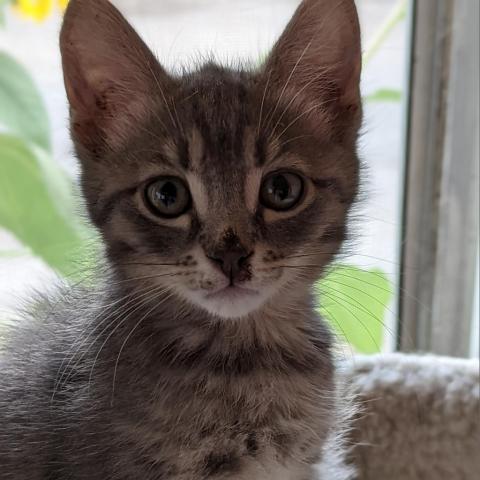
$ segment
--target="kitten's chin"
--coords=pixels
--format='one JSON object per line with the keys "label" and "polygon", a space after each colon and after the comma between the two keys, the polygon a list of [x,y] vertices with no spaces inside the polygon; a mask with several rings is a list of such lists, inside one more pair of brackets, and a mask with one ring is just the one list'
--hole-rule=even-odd
{"label": "kitten's chin", "polygon": [[246,317],[263,306],[269,295],[255,290],[237,286],[228,286],[214,292],[208,292],[200,291],[190,292],[189,296],[191,302],[199,306],[211,314],[215,316],[227,319],[232,319]]}

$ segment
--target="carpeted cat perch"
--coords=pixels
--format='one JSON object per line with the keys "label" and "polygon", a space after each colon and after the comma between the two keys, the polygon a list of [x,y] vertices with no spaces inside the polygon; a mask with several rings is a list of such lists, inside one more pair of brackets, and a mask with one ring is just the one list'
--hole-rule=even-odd
{"label": "carpeted cat perch", "polygon": [[477,360],[461,360],[431,356],[391,354],[355,358],[344,370],[360,401],[361,407],[351,434],[355,447],[351,453],[353,462],[359,470],[358,480],[472,480],[480,478],[480,437],[479,364]]}

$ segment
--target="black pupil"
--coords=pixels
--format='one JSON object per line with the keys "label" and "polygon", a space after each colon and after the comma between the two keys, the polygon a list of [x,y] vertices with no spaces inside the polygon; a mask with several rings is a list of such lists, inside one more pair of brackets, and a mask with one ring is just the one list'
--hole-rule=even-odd
{"label": "black pupil", "polygon": [[171,181],[167,181],[162,185],[160,189],[157,190],[156,195],[158,200],[160,201],[168,208],[176,203],[177,197],[177,188],[175,184]]}
{"label": "black pupil", "polygon": [[272,180],[272,187],[271,192],[275,198],[281,201],[288,199],[290,192],[290,185],[285,176],[281,175],[276,175]]}

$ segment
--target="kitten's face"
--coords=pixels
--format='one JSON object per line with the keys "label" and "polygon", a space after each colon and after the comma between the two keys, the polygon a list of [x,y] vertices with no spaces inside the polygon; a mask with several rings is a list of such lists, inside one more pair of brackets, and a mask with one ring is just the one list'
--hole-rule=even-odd
{"label": "kitten's face", "polygon": [[[171,78],[163,71],[123,19],[104,1],[77,0],[71,3],[62,35],[62,49],[67,89],[72,107],[72,125],[78,153],[84,164],[83,184],[88,206],[93,220],[104,236],[110,258],[127,282],[138,281],[157,292],[167,292],[222,318],[235,318],[249,315],[271,301],[281,301],[312,283],[336,251],[344,236],[345,218],[357,189],[357,162],[355,140],[359,122],[358,81],[338,80],[333,92],[333,76],[316,88],[319,99],[309,99],[306,78],[295,78],[304,45],[296,46],[299,54],[289,62],[280,54],[290,40],[296,22],[279,42],[264,69],[254,73],[240,72],[208,65],[181,78]],[[131,68],[144,71],[131,76],[116,64],[109,65],[109,76],[98,82],[99,70],[106,68],[112,55],[121,55],[111,43],[109,37],[100,39],[112,52],[95,61],[84,45],[78,47],[74,59],[68,49],[76,38],[75,31],[88,8],[108,11],[103,28],[118,29],[128,43],[137,47],[122,58]],[[93,63],[83,82],[69,77],[84,69],[83,63]],[[305,14],[301,9],[314,8],[319,3],[306,1],[297,14],[297,24]],[[82,10],[75,11],[76,4],[82,4]],[[76,23],[69,24],[69,13]]]}

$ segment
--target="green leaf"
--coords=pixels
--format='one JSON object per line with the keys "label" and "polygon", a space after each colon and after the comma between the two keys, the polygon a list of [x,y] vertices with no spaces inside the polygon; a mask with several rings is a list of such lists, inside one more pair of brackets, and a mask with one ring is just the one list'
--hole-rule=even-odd
{"label": "green leaf", "polygon": [[30,250],[25,248],[24,249],[8,250],[0,250],[0,258],[6,258],[11,259],[13,258],[24,257],[30,254],[31,254]]}
{"label": "green leaf", "polygon": [[388,89],[380,89],[371,94],[368,95],[363,98],[365,102],[401,102],[403,96],[402,91],[393,89]]}
{"label": "green leaf", "polygon": [[4,27],[5,25],[5,15],[4,8],[5,0],[0,0],[0,27]]}
{"label": "green leaf", "polygon": [[15,0],[0,0],[0,27],[3,27],[5,24],[5,17],[6,19],[5,10],[7,5],[12,4],[13,4]]}
{"label": "green leaf", "polygon": [[[86,232],[79,227],[68,213],[69,208],[65,204],[71,205],[64,195],[65,188],[58,188],[60,182],[69,182],[61,176],[61,170],[57,169],[56,179],[53,183],[46,175],[45,165],[53,160],[45,154],[40,160],[39,153],[29,148],[23,140],[6,134],[0,134],[0,226],[10,231],[27,247],[52,267],[64,275],[71,273],[72,269],[70,262],[85,244],[87,237]],[[50,165],[48,176],[52,175],[53,169]]]}
{"label": "green leaf", "polygon": [[382,23],[367,46],[363,54],[363,65],[367,66],[368,64],[382,46],[395,27],[406,18],[409,4],[409,0],[398,0],[396,4],[393,7],[390,13]]}
{"label": "green leaf", "polygon": [[10,0],[0,0],[0,27],[4,27],[5,25],[5,11],[6,5],[10,3]]}
{"label": "green leaf", "polygon": [[28,72],[11,57],[5,53],[0,52],[0,124],[15,136],[23,138],[47,151],[51,149],[49,118],[41,96]]}
{"label": "green leaf", "polygon": [[375,353],[380,351],[383,342],[385,327],[384,323],[386,310],[393,296],[393,289],[391,284],[384,273],[378,269],[364,270],[353,266],[343,265],[338,265],[322,280],[317,285],[317,290],[319,302],[319,310],[323,317],[327,319],[336,332],[347,340],[360,353]]}

